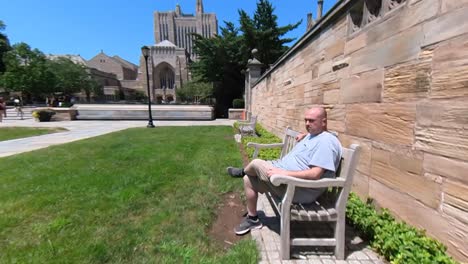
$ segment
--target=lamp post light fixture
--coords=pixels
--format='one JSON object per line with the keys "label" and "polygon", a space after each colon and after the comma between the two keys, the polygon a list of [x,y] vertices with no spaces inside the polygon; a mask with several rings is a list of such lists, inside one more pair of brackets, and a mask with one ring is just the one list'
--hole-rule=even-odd
{"label": "lamp post light fixture", "polygon": [[146,72],[147,87],[148,99],[148,106],[149,118],[147,128],[153,128],[155,127],[153,123],[152,113],[151,108],[151,97],[149,81],[148,62],[149,52],[150,54],[150,48],[146,47],[148,46],[143,46],[141,49],[143,55],[145,60]]}

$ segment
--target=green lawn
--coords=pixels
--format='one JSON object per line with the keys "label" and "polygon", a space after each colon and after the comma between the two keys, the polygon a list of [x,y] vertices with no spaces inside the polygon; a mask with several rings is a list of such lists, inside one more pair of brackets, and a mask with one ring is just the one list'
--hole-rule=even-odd
{"label": "green lawn", "polygon": [[45,128],[23,127],[0,127],[0,141],[10,140],[13,139],[22,138],[41,135],[46,134],[58,132],[62,131],[66,131],[66,129],[60,128]]}
{"label": "green lawn", "polygon": [[132,129],[94,138],[0,159],[0,263],[258,263],[258,254],[254,241],[245,238],[226,253],[206,233],[216,216],[216,205],[220,203],[223,193],[241,190],[241,181],[226,176],[224,170],[227,165],[241,165],[241,156],[234,141],[231,127],[158,127],[154,129]]}

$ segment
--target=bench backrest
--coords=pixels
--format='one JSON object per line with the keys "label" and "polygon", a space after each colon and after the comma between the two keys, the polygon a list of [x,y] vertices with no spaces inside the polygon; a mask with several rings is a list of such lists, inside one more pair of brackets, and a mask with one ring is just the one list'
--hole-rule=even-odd
{"label": "bench backrest", "polygon": [[285,134],[283,140],[283,146],[281,151],[280,158],[284,157],[287,153],[289,153],[296,144],[297,142],[295,138],[296,138],[296,136],[300,134],[300,133],[291,129],[289,128],[291,127],[287,127],[285,131]]}

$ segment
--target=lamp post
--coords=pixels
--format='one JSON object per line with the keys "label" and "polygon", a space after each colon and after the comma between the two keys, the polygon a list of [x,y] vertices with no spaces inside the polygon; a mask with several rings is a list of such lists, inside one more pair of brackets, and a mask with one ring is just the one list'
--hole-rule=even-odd
{"label": "lamp post", "polygon": [[150,49],[146,46],[141,47],[142,53],[145,59],[146,73],[147,86],[148,100],[148,106],[149,118],[147,128],[153,128],[155,127],[153,123],[152,113],[151,108],[151,98],[149,81],[148,62],[148,60]]}

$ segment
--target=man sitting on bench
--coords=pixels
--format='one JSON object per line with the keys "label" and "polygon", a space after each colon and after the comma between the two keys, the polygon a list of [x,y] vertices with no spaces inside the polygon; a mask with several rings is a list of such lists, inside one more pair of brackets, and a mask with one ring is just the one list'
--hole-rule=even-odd
{"label": "man sitting on bench", "polygon": [[[270,161],[266,161],[259,159],[252,160],[244,169],[229,167],[227,169],[228,174],[234,177],[243,177],[245,194],[247,199],[247,215],[241,223],[235,230],[237,235],[243,235],[254,229],[258,229],[263,226],[257,215],[257,205],[258,193],[269,192],[278,197],[283,197],[286,190],[286,185],[274,186],[268,178],[275,174],[286,175],[303,179],[315,180],[323,178],[335,178],[335,174],[342,156],[342,147],[336,136],[326,131],[327,123],[327,115],[325,109],[320,107],[316,107],[307,110],[305,113],[305,126],[308,133],[289,153],[279,160]],[[325,189],[317,189],[297,188],[293,200],[294,203],[309,203],[314,202]]]}

